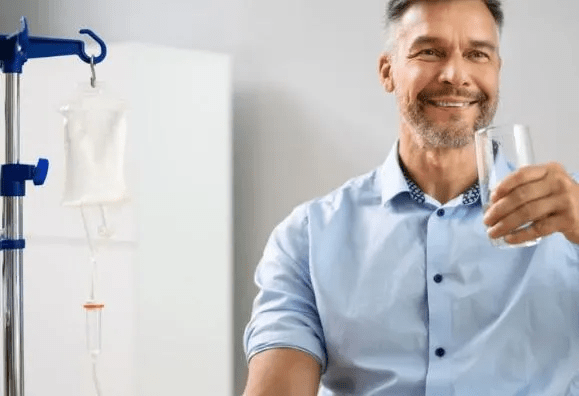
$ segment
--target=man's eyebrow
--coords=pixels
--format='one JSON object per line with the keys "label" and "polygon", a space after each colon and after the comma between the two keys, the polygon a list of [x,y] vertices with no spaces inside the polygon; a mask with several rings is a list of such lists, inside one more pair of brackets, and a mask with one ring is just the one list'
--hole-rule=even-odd
{"label": "man's eyebrow", "polygon": [[485,48],[494,52],[496,52],[497,48],[492,42],[484,40],[470,40],[469,43],[471,47],[476,48]]}
{"label": "man's eyebrow", "polygon": [[432,36],[427,36],[421,35],[423,36],[418,36],[413,42],[410,48],[410,49],[423,45],[432,44],[436,44],[441,42],[443,41],[439,38]]}
{"label": "man's eyebrow", "polygon": [[[444,40],[438,37],[432,36],[423,35],[419,36],[415,39],[410,47],[410,49],[424,45],[440,44],[444,42]],[[469,46],[473,48],[485,48],[494,52],[497,52],[497,47],[491,41],[483,40],[469,40]]]}

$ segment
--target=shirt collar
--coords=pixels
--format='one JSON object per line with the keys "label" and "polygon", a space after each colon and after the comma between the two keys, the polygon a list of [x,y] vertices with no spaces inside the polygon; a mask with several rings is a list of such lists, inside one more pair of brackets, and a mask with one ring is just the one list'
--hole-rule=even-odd
{"label": "shirt collar", "polygon": [[398,140],[397,140],[390,151],[381,169],[381,183],[382,203],[386,204],[396,196],[405,192],[409,192],[409,187],[406,181],[398,160]]}
{"label": "shirt collar", "polygon": [[[397,140],[390,152],[385,162],[382,167],[382,202],[385,204],[398,195],[402,193],[407,192],[413,200],[421,204],[425,203],[425,194],[403,169],[399,161],[398,147],[399,141]],[[478,182],[476,182],[464,192],[462,196],[462,201],[463,205],[470,205],[476,203],[480,198],[480,190]]]}

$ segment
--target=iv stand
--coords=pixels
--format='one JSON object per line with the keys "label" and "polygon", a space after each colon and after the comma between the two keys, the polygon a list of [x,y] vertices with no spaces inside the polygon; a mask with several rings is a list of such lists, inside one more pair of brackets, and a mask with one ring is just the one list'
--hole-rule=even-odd
{"label": "iv stand", "polygon": [[20,165],[20,76],[23,64],[29,59],[67,55],[77,55],[85,62],[93,65],[101,62],[106,57],[106,44],[89,29],[80,30],[80,34],[87,34],[100,44],[101,54],[97,57],[92,57],[86,54],[83,41],[34,37],[29,37],[26,19],[22,17],[22,31],[8,36],[0,36],[0,69],[5,74],[6,88],[5,115],[6,124],[5,145],[5,156],[6,164],[2,165],[0,175],[0,194],[3,198],[2,235],[0,239],[0,248],[3,252],[2,278],[4,361],[4,396],[24,396],[23,282],[23,251],[25,244],[23,237],[23,198],[25,194],[25,181],[32,180],[35,185],[42,185],[45,181],[48,169],[48,160],[40,159],[37,165]]}
{"label": "iv stand", "polygon": [[[23,284],[22,280],[23,268],[23,249],[5,249],[3,253],[4,257],[2,269],[3,283],[4,342],[5,350],[4,357],[5,395],[23,395],[24,384],[23,365],[24,356],[23,347]],[[20,160],[20,96],[20,75],[16,73],[6,73],[6,112],[5,159],[7,164],[18,164]],[[23,239],[22,225],[23,221],[22,210],[22,197],[14,196],[6,196],[3,201],[3,221],[4,237],[8,240],[19,240]]]}

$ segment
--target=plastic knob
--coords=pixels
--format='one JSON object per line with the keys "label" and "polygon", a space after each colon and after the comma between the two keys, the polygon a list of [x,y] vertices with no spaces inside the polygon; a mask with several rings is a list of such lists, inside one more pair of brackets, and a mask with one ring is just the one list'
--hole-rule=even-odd
{"label": "plastic knob", "polygon": [[46,179],[48,171],[49,163],[50,162],[46,159],[42,158],[38,160],[38,163],[34,170],[33,175],[33,181],[34,185],[43,185]]}

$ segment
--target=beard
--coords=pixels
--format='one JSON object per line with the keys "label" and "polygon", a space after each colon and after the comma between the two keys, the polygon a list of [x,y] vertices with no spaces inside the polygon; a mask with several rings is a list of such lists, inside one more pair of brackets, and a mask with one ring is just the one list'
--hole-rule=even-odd
{"label": "beard", "polygon": [[[489,125],[494,117],[498,106],[498,92],[494,101],[482,92],[472,92],[463,88],[445,87],[438,90],[424,90],[419,93],[416,100],[406,102],[401,100],[401,96],[397,93],[404,118],[415,130],[428,148],[462,148],[474,142],[474,135],[476,131]],[[429,100],[447,96],[459,97],[471,102],[476,101],[472,106],[478,106],[478,113],[472,126],[460,113],[450,115],[450,119],[444,124],[436,124],[426,113],[426,107]]]}

